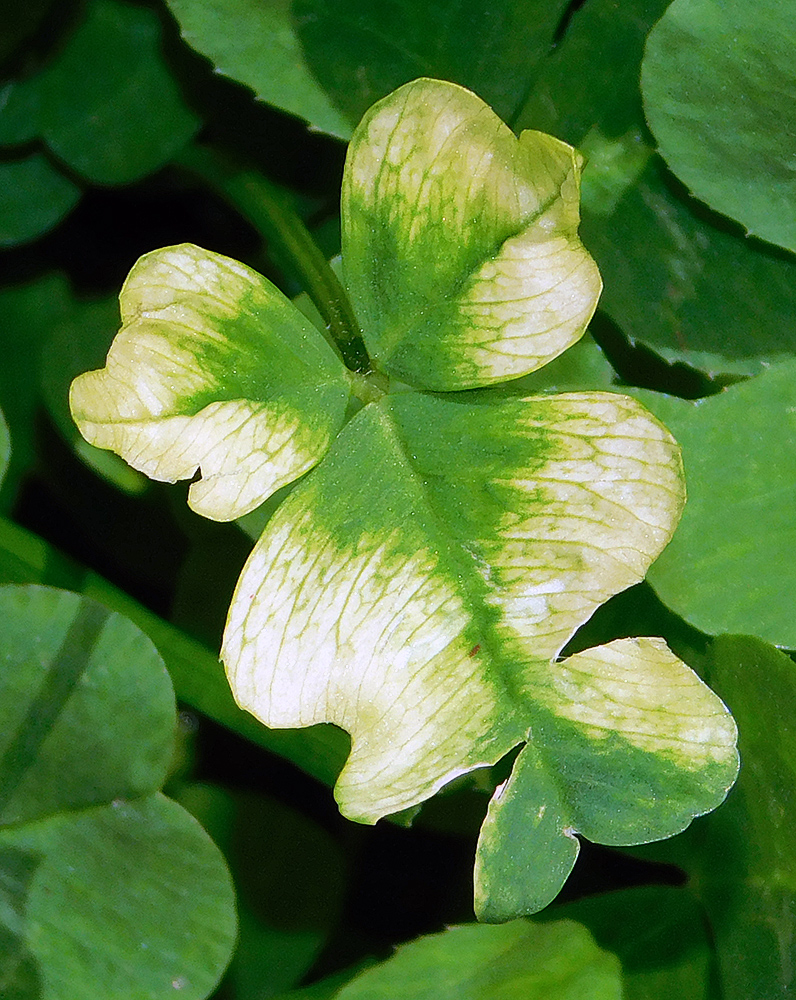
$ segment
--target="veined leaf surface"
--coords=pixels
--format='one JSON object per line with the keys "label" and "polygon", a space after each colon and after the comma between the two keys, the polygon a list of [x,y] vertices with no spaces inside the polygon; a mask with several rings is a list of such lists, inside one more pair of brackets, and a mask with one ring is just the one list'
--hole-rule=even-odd
{"label": "veined leaf surface", "polygon": [[[678,451],[668,432],[633,401],[610,393],[582,393],[489,403],[489,392],[444,397],[405,392],[368,406],[345,428],[321,466],[295,490],[269,524],[240,578],[222,651],[238,701],[270,726],[303,726],[330,720],[352,734],[352,753],[335,789],[342,810],[353,819],[370,822],[423,800],[457,775],[494,761],[529,738],[515,771],[519,809],[547,813],[547,832],[518,822],[499,794],[482,838],[480,877],[481,915],[494,920],[538,909],[554,897],[576,858],[575,830],[615,843],[669,835],[721,801],[737,770],[733,721],[716,697],[658,640],[626,640],[555,663],[555,658],[579,625],[608,597],[641,579],[674,528],[683,499]],[[495,891],[508,858],[514,864],[525,848],[537,857],[506,906]],[[550,854],[561,856],[551,873]]]}
{"label": "veined leaf surface", "polygon": [[594,311],[601,288],[598,270],[578,238],[580,157],[570,146],[540,132],[524,131],[518,139],[480,99],[465,89],[437,81],[421,80],[403,87],[370,109],[351,141],[343,186],[343,263],[346,280],[369,352],[382,370],[413,385],[442,391],[490,384],[531,372],[564,351],[581,336]]}
{"label": "veined leaf surface", "polygon": [[[226,480],[205,460],[204,475],[223,482],[221,501],[207,504],[194,485],[193,507],[217,517],[234,516],[317,463],[272,516],[240,577],[221,650],[237,701],[267,725],[280,728],[332,722],[351,734],[352,751],[335,788],[343,813],[365,823],[418,804],[459,774],[486,766],[525,742],[511,782],[497,792],[478,849],[476,901],[480,916],[495,921],[540,908],[554,896],[575,860],[577,831],[609,843],[635,843],[669,835],[720,802],[737,773],[734,723],[721,702],[657,639],[623,640],[556,662],[567,641],[606,599],[640,581],[672,535],[685,499],[679,449],[667,430],[636,401],[607,391],[540,396],[482,388],[538,369],[580,338],[595,306],[601,279],[577,237],[579,157],[569,146],[535,132],[514,136],[476,96],[451,84],[419,79],[384,100],[367,115],[352,139],[343,190],[344,274],[377,377],[347,374],[326,344],[263,279],[223,258],[181,247],[146,259],[125,286],[124,322],[105,371],[77,380],[75,394],[95,406],[93,427],[109,427],[106,446],[135,454],[141,406],[181,421],[155,450],[152,465],[163,479],[189,476],[204,458],[194,451],[182,462],[186,427],[222,407],[257,399],[273,422],[289,412],[296,441],[313,440],[283,471],[281,450],[258,452],[249,440],[208,434],[208,451]],[[106,384],[113,386],[117,351],[126,392],[108,403],[106,425],[97,419]],[[209,294],[195,272],[222,270],[231,294]],[[366,404],[339,430],[350,389]],[[506,895],[500,876],[518,864],[524,873]],[[239,470],[241,458],[257,463],[256,490]],[[201,256],[182,271],[169,263],[184,254]],[[175,373],[181,373],[179,404],[169,408]],[[136,383],[136,362],[147,375]]]}
{"label": "veined leaf surface", "polygon": [[122,327],[110,350],[105,369],[84,374],[72,383],[71,402],[72,413],[84,437],[93,445],[115,451],[151,478],[171,482],[191,478],[200,467],[203,477],[190,487],[189,504],[199,513],[217,520],[231,520],[255,508],[277,489],[299,477],[320,459],[342,422],[349,388],[346,370],[319,333],[270,282],[242,264],[189,244],[156,251],[141,258],[131,272],[121,292]]}

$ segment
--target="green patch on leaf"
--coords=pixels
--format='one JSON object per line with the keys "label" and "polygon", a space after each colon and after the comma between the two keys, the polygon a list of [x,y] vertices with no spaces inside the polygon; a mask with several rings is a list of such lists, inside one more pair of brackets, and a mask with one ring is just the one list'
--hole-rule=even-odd
{"label": "green patch on leaf", "polygon": [[793,58],[796,30],[792,7],[774,0],[759,0],[753,6],[738,0],[717,4],[707,0],[674,0],[649,36],[641,73],[647,118],[669,165],[694,194],[713,208],[741,222],[751,234],[796,251],[796,64]]}
{"label": "green patch on leaf", "polygon": [[38,587],[0,588],[3,631],[0,652],[0,882],[6,887],[0,897],[0,935],[9,938],[3,960],[20,997],[62,1000],[73,997],[77,982],[85,996],[167,998],[178,988],[197,1000],[209,994],[228,960],[234,940],[235,924],[232,890],[225,864],[207,835],[185,811],[159,793],[170,760],[175,725],[174,694],[160,658],[147,638],[125,618],[75,594]]}

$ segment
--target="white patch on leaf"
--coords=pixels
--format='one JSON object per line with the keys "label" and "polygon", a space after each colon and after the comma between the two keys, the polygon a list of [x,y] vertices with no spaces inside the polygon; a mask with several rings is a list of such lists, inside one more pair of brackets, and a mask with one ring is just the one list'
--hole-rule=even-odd
{"label": "white patch on leaf", "polygon": [[489,735],[495,724],[499,694],[486,678],[485,662],[464,635],[470,621],[456,585],[439,570],[437,555],[428,550],[409,551],[400,528],[379,537],[362,535],[355,548],[344,546],[320,527],[312,513],[286,512],[287,502],[255,548],[241,576],[231,608],[222,653],[238,703],[270,726],[291,727],[331,721],[351,733],[352,751],[335,791],[348,816],[369,821],[422,801],[454,777],[497,759],[518,739],[504,738],[494,746]]}
{"label": "white patch on leaf", "polygon": [[578,724],[592,739],[603,740],[616,733],[640,750],[666,758],[682,769],[696,772],[710,763],[727,764],[736,756],[737,729],[731,715],[719,698],[681,661],[670,651],[661,638],[621,639],[577,654],[551,666],[550,676],[556,701],[552,707],[556,714]]}

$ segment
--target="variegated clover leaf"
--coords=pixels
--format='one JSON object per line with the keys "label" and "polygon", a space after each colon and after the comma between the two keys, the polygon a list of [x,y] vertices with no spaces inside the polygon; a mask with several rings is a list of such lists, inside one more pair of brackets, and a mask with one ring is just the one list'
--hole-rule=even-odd
{"label": "variegated clover leaf", "polygon": [[73,384],[73,413],[85,436],[154,476],[172,480],[202,472],[189,500],[197,510],[215,518],[234,518],[317,464],[276,511],[250,556],[232,603],[222,653],[237,701],[271,727],[300,727],[330,721],[351,734],[351,753],[335,788],[340,807],[348,817],[367,823],[420,803],[456,776],[492,763],[523,743],[510,780],[496,791],[482,831],[476,865],[476,908],[483,919],[500,920],[539,909],[555,896],[577,855],[576,832],[607,844],[633,844],[674,834],[722,800],[737,771],[734,722],[724,706],[659,638],[625,639],[560,660],[560,650],[603,601],[640,580],[671,537],[685,500],[679,449],[667,430],[635,400],[605,391],[524,397],[486,388],[541,367],[581,337],[600,295],[600,275],[577,237],[580,156],[562,142],[532,131],[516,138],[475,95],[452,84],[420,79],[399,89],[368,112],[351,141],[342,192],[344,280],[373,366],[371,374],[348,372],[324,339],[269,283],[241,265],[191,246],[157,251],[138,262],[122,292],[123,328],[111,349],[106,370],[84,375]]}

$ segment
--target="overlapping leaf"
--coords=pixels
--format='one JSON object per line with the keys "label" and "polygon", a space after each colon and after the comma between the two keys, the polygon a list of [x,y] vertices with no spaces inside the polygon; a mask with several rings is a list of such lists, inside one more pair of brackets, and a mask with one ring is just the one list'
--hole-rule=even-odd
{"label": "overlapping leaf", "polygon": [[[658,639],[624,640],[556,662],[567,640],[604,600],[641,579],[671,537],[684,500],[679,452],[670,434],[633,399],[601,392],[538,397],[479,388],[533,371],[581,337],[599,295],[599,275],[577,236],[579,158],[569,146],[533,132],[516,139],[475,95],[449,84],[423,79],[400,89],[369,112],[352,140],[343,186],[344,274],[377,376],[349,378],[326,346],[264,281],[239,265],[191,247],[162,251],[138,263],[122,293],[124,325],[103,371],[77,381],[72,408],[89,439],[134,457],[146,438],[150,468],[163,478],[185,477],[206,459],[196,449],[211,414],[241,398],[278,401],[261,409],[264,434],[290,410],[293,428],[321,429],[306,461],[294,461],[282,482],[324,459],[277,510],[249,559],[233,600],[222,653],[237,700],[270,726],[289,727],[332,721],[352,734],[352,751],[335,791],[345,814],[366,822],[421,802],[453,777],[490,763],[527,740],[508,788],[498,790],[481,839],[476,891],[479,914],[494,921],[539,908],[552,898],[574,862],[577,831],[613,844],[667,836],[721,801],[737,770],[734,726],[725,708]],[[240,435],[226,443],[214,432],[203,446],[218,463],[259,462],[246,484],[234,481],[212,513],[231,516],[274,488],[269,462]],[[364,405],[334,439],[349,384]],[[506,896],[501,875],[520,864],[525,872]],[[142,408],[156,426],[168,429],[141,436]],[[331,418],[322,393],[331,393],[339,408]]]}
{"label": "overlapping leaf", "polygon": [[171,756],[175,723],[174,696],[163,664],[149,640],[126,619],[79,595],[43,587],[2,587],[0,593],[3,630],[0,645],[0,977],[5,995],[34,1000],[64,1000],[75,997],[171,997],[178,988],[184,996],[200,1000],[212,990],[229,958],[235,935],[234,898],[227,868],[215,845],[183,809],[159,793]]}
{"label": "overlapping leaf", "polygon": [[186,42],[211,60],[216,70],[250,87],[258,97],[306,120],[311,127],[347,139],[364,112],[377,100],[421,74],[458,82],[476,91],[507,120],[512,117],[538,70],[539,60],[550,47],[567,5],[561,0],[471,0],[466,5],[454,0],[395,0],[375,5],[365,0],[271,0],[167,0]]}
{"label": "overlapping leaf", "polygon": [[796,19],[790,6],[774,0],[759,0],[753,5],[733,0],[717,5],[706,0],[674,0],[649,36],[641,73],[647,116],[668,164],[693,192],[712,207],[741,222],[750,233],[796,251],[796,66],[792,55],[796,38]]}
{"label": "overlapping leaf", "polygon": [[682,444],[691,498],[673,543],[650,573],[650,580],[663,601],[695,626],[708,633],[743,632],[789,648],[796,647],[796,570],[792,556],[796,541],[793,498],[796,494],[796,363],[792,360],[710,398],[694,402],[644,393],[641,397],[674,431]]}
{"label": "overlapping leaf", "polygon": [[[757,373],[769,362],[793,355],[796,344],[792,319],[796,305],[796,258],[747,236],[685,194],[659,158],[645,122],[638,77],[647,35],[666,10],[670,0],[590,0],[576,10],[561,43],[551,49],[517,124],[546,130],[580,147],[588,163],[583,186],[583,239],[599,265],[606,288],[600,306],[632,341],[646,343],[669,361],[683,361],[712,373]],[[690,39],[687,48],[658,63],[662,91],[688,84],[695,103],[700,103],[701,129],[733,130],[733,118],[718,111],[713,94],[716,78],[706,70],[705,53],[726,69],[736,61],[739,47]],[[769,184],[755,145],[739,141],[732,151],[737,163],[744,162],[750,173],[740,188],[773,195],[780,186]],[[774,100],[774,116],[761,131],[758,118],[749,123],[762,142],[785,126],[776,111],[779,90],[769,87],[767,100]],[[738,184],[738,178],[722,159],[720,167],[710,166],[711,184]],[[710,4],[701,5],[707,20],[741,23],[727,11]],[[726,89],[739,117],[750,102],[736,85]],[[747,11],[756,30],[778,30],[778,18],[766,21]],[[672,5],[670,23],[686,4]],[[588,86],[584,86],[584,67],[588,67]],[[708,144],[696,141],[702,154]]]}

